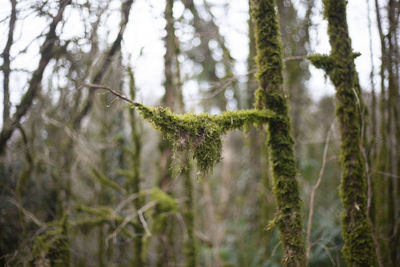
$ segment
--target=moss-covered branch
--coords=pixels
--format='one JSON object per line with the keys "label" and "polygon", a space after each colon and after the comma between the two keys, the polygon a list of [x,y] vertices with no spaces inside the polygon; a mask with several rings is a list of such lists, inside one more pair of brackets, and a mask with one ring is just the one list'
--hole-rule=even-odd
{"label": "moss-covered branch", "polygon": [[[307,58],[315,67],[323,70],[329,75],[335,68],[336,67],[335,62],[331,56],[326,54],[312,54],[307,57]],[[356,58],[360,56],[361,54],[357,52],[358,53],[352,53],[353,58]]]}
{"label": "moss-covered branch", "polygon": [[30,256],[29,265],[32,266],[57,266],[55,267],[69,266],[70,260],[70,254],[68,238],[68,225],[67,216],[65,216],[59,221],[57,221],[48,225],[49,229],[43,234],[35,238],[32,250]]}
{"label": "moss-covered branch", "polygon": [[158,107],[150,108],[135,102],[135,107],[137,108],[144,119],[152,123],[156,129],[160,130],[166,138],[172,141],[175,149],[182,150],[187,148],[194,152],[193,156],[197,161],[200,172],[207,172],[221,159],[222,135],[231,130],[245,128],[255,124],[263,124],[269,119],[273,117],[273,112],[266,110],[252,110],[230,111],[224,112],[220,115],[210,115],[205,113],[199,114],[174,114],[167,108]]}

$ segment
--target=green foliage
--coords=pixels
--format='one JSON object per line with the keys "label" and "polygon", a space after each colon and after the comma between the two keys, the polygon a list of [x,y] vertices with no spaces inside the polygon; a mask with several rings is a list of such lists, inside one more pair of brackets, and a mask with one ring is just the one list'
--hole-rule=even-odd
{"label": "green foliage", "polygon": [[216,163],[220,161],[221,157],[222,141],[222,135],[231,130],[236,129],[242,129],[254,125],[259,125],[264,123],[273,116],[273,112],[266,110],[252,110],[230,111],[224,112],[220,115],[210,115],[206,113],[198,114],[174,114],[167,108],[160,107],[150,108],[140,104],[136,103],[135,106],[139,111],[143,118],[152,123],[173,145],[174,151],[180,151],[187,149],[193,152],[193,156],[197,161],[199,170],[203,173],[206,173],[214,167]]}

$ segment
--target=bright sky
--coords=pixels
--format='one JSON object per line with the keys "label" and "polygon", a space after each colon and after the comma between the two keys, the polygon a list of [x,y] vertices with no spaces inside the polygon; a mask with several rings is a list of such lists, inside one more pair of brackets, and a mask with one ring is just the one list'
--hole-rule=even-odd
{"label": "bright sky", "polygon": [[[163,56],[165,52],[162,38],[165,34],[164,28],[165,24],[163,17],[165,2],[158,0],[136,0],[130,15],[130,21],[124,37],[123,50],[124,55],[131,55],[130,64],[134,67],[136,81],[139,91],[139,100],[149,104],[154,104],[162,96],[164,91],[162,86],[163,76]],[[248,1],[208,0],[209,5],[215,5],[212,11],[217,20],[221,33],[225,38],[233,56],[237,62],[235,68],[236,73],[244,83],[246,79],[246,60],[248,52],[247,24],[248,14]],[[368,27],[367,6],[369,1],[361,0],[350,0],[348,6],[348,20],[350,33],[354,50],[363,54],[356,61],[357,69],[360,75],[360,81],[363,89],[369,90],[369,73],[371,68]],[[19,22],[17,26],[16,37],[17,41],[12,48],[11,55],[15,56],[17,52],[28,46],[27,53],[12,61],[12,68],[25,68],[31,70],[36,68],[38,60],[38,48],[42,41],[30,43],[38,34],[47,31],[48,22],[31,15],[23,23]],[[313,20],[315,26],[311,32],[312,40],[312,52],[326,53],[330,50],[326,31],[327,25],[326,21],[322,20],[321,1],[316,1]],[[314,99],[318,99],[323,95],[335,93],[333,87],[324,77],[324,73],[311,67],[312,76],[309,82],[309,92]],[[64,15],[69,19],[63,30],[62,38],[69,38],[83,33],[82,20],[77,12],[68,9]],[[27,87],[27,82],[30,76],[22,72],[14,72],[12,76],[11,89],[11,100],[14,107]],[[108,18],[106,25],[101,28],[104,37],[109,30],[110,34],[107,40],[110,44],[118,31],[120,1],[113,1],[109,7],[116,11]],[[185,83],[184,89],[187,106],[194,106],[200,99],[197,83],[190,80]],[[371,2],[372,35],[375,70],[379,67],[379,42],[375,24],[375,16],[374,9]],[[177,34],[181,41],[183,46],[189,46],[197,41],[192,38],[191,27],[177,24]],[[7,37],[8,25],[8,20],[0,24],[0,50],[4,48]],[[188,77],[195,67],[181,57],[182,77]],[[10,11],[9,1],[1,0],[0,21],[8,16]],[[190,14],[184,13],[183,5],[177,0],[174,10],[174,16],[187,18]],[[0,95],[0,116],[2,112],[2,89]],[[203,0],[194,0],[200,6]],[[294,0],[295,4],[302,0]],[[0,73],[1,85],[3,77]],[[229,3],[226,7],[224,3]],[[27,12],[21,11],[25,15]]]}

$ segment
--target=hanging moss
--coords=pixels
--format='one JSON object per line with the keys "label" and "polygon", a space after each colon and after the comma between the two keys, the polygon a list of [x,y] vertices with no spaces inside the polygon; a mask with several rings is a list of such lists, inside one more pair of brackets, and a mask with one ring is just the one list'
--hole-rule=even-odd
{"label": "hanging moss", "polygon": [[306,266],[304,238],[302,234],[302,221],[300,207],[301,203],[296,175],[295,158],[293,147],[294,143],[291,133],[291,122],[288,113],[288,105],[282,89],[283,83],[282,68],[282,48],[274,0],[251,0],[251,13],[255,26],[255,31],[257,55],[256,59],[258,71],[257,76],[259,83],[259,88],[256,93],[256,107],[259,109],[267,109],[273,111],[277,116],[269,119],[268,124],[269,136],[268,145],[270,152],[272,164],[273,182],[273,192],[276,199],[278,213],[274,221],[279,228],[284,252],[282,263],[285,266]]}
{"label": "hanging moss", "polygon": [[93,177],[98,180],[101,184],[101,185],[115,190],[118,192],[126,192],[124,188],[114,181],[108,178],[105,174],[94,168],[91,169]]}
{"label": "hanging moss", "polygon": [[262,124],[272,117],[273,113],[267,110],[253,110],[231,111],[224,112],[220,115],[210,115],[205,113],[199,114],[174,114],[167,108],[160,107],[150,108],[137,103],[135,105],[144,119],[152,123],[156,129],[160,130],[165,137],[173,143],[174,152],[188,149],[193,152],[193,156],[197,161],[198,167],[201,172],[205,173],[212,169],[221,158],[222,140],[222,135],[231,130],[236,129],[242,129],[250,126],[254,124]]}
{"label": "hanging moss", "polygon": [[344,211],[342,217],[342,230],[345,243],[343,251],[348,266],[376,266],[376,256],[371,234],[371,230],[367,220],[367,187],[364,163],[364,159],[360,148],[362,144],[361,135],[364,111],[357,75],[354,63],[354,57],[360,54],[353,54],[346,19],[346,0],[324,0],[324,15],[328,20],[328,31],[331,47],[331,55],[314,56],[310,57],[311,62],[318,67],[325,69],[336,89],[336,112],[339,122],[341,141],[341,160],[342,176],[340,190]]}

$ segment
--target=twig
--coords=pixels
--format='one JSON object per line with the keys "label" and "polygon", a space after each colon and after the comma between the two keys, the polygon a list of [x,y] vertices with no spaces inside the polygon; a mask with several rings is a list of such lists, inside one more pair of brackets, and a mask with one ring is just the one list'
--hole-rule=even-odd
{"label": "twig", "polygon": [[391,177],[393,178],[400,179],[400,176],[390,173],[380,171],[372,169],[372,173],[375,173],[380,174],[384,176]]}
{"label": "twig", "polygon": [[16,201],[16,200],[11,198],[7,198],[7,201],[14,205],[23,212],[24,215],[28,218],[34,223],[41,228],[45,228],[47,227],[45,223],[41,222],[37,217],[30,212],[24,208],[23,208],[21,204]]}
{"label": "twig", "polygon": [[310,237],[311,239],[311,233],[312,219],[314,211],[314,200],[316,191],[321,183],[325,168],[325,167],[327,160],[327,155],[330,139],[334,129],[335,122],[336,121],[332,122],[331,126],[326,138],[324,147],[322,163],[319,175],[317,182],[313,187],[311,193],[309,205],[309,209],[308,220],[306,238],[306,243],[307,249],[306,254],[307,260],[309,260],[311,248]]}
{"label": "twig", "polygon": [[292,56],[283,58],[284,63],[285,62],[290,61],[302,60],[307,58],[307,55],[303,55],[301,56]]}
{"label": "twig", "polygon": [[137,193],[133,193],[135,194],[131,194],[128,198],[124,200],[116,207],[115,212],[118,212],[130,202],[139,197],[139,194]]}
{"label": "twig", "polygon": [[143,217],[143,212],[149,209],[157,204],[157,202],[156,201],[152,201],[150,202],[149,202],[135,213],[132,214],[126,217],[122,223],[107,237],[106,241],[110,240],[111,239],[116,239],[117,234],[131,221],[138,215],[141,222],[148,235],[151,236],[151,234],[148,228],[148,226],[146,222]]}
{"label": "twig", "polygon": [[138,104],[126,96],[121,94],[114,90],[108,87],[103,85],[93,84],[87,83],[89,84],[84,84],[80,87],[77,89],[80,89],[84,87],[86,87],[90,89],[103,89],[108,91],[115,96],[125,101],[130,103],[131,104],[136,106]]}

